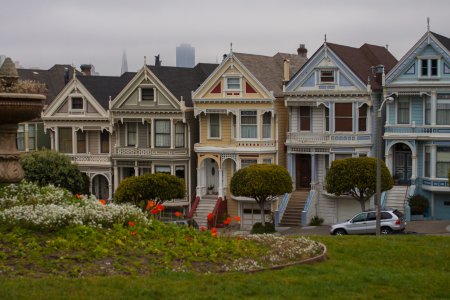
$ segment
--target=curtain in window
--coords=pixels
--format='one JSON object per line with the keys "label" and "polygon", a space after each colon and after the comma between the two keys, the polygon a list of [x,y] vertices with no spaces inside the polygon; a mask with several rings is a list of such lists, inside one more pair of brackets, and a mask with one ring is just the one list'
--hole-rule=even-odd
{"label": "curtain in window", "polygon": [[36,144],[35,139],[36,141],[36,135],[35,126],[34,124],[30,124],[28,127],[28,146],[29,150],[35,150],[36,148]]}
{"label": "curtain in window", "polygon": [[439,99],[437,100],[436,115],[436,124],[441,125],[450,125],[450,100],[447,99],[443,100]]}
{"label": "curtain in window", "polygon": [[77,131],[76,133],[77,137],[77,153],[85,153],[87,152],[86,145],[86,132]]}
{"label": "curtain in window", "polygon": [[58,132],[59,136],[59,152],[64,153],[73,153],[72,146],[72,128],[59,128]]}
{"label": "curtain in window", "polygon": [[17,139],[17,147],[19,151],[23,151],[25,150],[24,137],[24,125],[20,125],[18,126]]}
{"label": "curtain in window", "polygon": [[328,131],[330,130],[329,127],[329,110],[326,106],[324,109],[325,109],[325,125],[326,129],[324,130]]}
{"label": "curtain in window", "polygon": [[257,122],[256,111],[242,111],[241,114],[241,138],[257,138]]}
{"label": "curtain in window", "polygon": [[176,135],[175,140],[175,146],[178,147],[184,147],[185,139],[185,125],[181,122],[177,122],[175,128]]}
{"label": "curtain in window", "polygon": [[300,115],[299,114],[300,124],[300,131],[310,131],[311,115],[311,110],[309,106],[301,106],[299,111]]}
{"label": "curtain in window", "polygon": [[397,109],[397,123],[400,124],[409,124],[409,99],[405,98],[401,98],[398,100]]}
{"label": "curtain in window", "polygon": [[271,113],[269,112],[267,112],[263,114],[263,138],[271,138],[271,128],[272,130],[271,123]]}
{"label": "curtain in window", "polygon": [[100,152],[103,153],[109,153],[109,133],[106,131],[102,131],[100,134],[100,142],[101,140],[100,147]]}
{"label": "curtain in window", "polygon": [[158,147],[170,147],[170,121],[168,120],[156,120],[155,123],[155,146]]}
{"label": "curtain in window", "polygon": [[439,178],[447,178],[448,176],[448,172],[450,168],[450,147],[439,147],[437,148],[436,167],[436,177]]}
{"label": "curtain in window", "polygon": [[220,118],[219,114],[210,114],[209,117],[209,137],[216,138],[220,137]]}
{"label": "curtain in window", "polygon": [[335,131],[347,132],[352,131],[352,103],[336,103],[335,106]]}
{"label": "curtain in window", "polygon": [[137,141],[137,124],[135,123],[128,123],[127,126],[127,141],[128,146],[135,146]]}

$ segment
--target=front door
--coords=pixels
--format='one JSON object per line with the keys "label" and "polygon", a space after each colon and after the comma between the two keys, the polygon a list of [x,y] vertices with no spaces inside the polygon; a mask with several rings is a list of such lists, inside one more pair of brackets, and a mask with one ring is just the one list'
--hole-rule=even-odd
{"label": "front door", "polygon": [[396,144],[395,147],[395,177],[399,180],[399,184],[408,184],[410,179],[412,175],[412,160],[411,151],[407,145],[403,144]]}
{"label": "front door", "polygon": [[311,156],[309,155],[297,155],[296,158],[296,189],[303,189],[307,188],[308,189],[310,188],[311,176]]}

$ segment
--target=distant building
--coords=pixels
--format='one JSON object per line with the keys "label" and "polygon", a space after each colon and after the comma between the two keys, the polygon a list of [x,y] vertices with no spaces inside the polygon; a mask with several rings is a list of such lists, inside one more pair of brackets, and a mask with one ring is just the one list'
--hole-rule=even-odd
{"label": "distant building", "polygon": [[6,58],[6,56],[4,55],[0,55],[0,67],[1,67],[3,63]]}
{"label": "distant building", "polygon": [[128,72],[128,66],[126,54],[125,49],[123,52],[121,68],[121,75],[127,72]]}
{"label": "distant building", "polygon": [[193,47],[189,44],[180,44],[180,46],[176,47],[176,66],[179,67],[187,67],[191,68],[194,67],[195,63],[195,48]]}

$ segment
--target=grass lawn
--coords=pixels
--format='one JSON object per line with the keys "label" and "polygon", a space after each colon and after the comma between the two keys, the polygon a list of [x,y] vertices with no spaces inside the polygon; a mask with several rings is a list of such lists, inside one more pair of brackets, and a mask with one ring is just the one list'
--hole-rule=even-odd
{"label": "grass lawn", "polygon": [[291,267],[276,271],[266,271],[252,274],[230,273],[217,274],[177,273],[166,271],[159,271],[143,276],[114,276],[77,278],[45,277],[32,279],[28,278],[10,278],[0,277],[0,299],[7,299],[313,299],[450,299],[450,237],[424,236],[396,236],[378,237],[372,236],[335,236],[313,237],[328,246],[329,261],[316,264]]}

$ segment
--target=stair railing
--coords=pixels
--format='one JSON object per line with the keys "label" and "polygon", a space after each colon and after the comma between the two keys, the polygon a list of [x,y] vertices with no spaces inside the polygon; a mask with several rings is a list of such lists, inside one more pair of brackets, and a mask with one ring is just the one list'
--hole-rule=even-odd
{"label": "stair railing", "polygon": [[198,196],[197,195],[191,208],[191,209],[187,215],[187,218],[192,218],[194,215],[198,206],[200,201],[200,197]]}
{"label": "stair railing", "polygon": [[223,217],[227,212],[227,205],[226,198],[225,196],[223,200],[222,197],[219,197],[216,203],[212,212],[213,218],[209,220],[207,220],[208,224],[208,229],[210,229],[214,227],[223,227],[223,223],[224,219]]}
{"label": "stair railing", "polygon": [[309,221],[312,210],[311,209],[313,202],[317,202],[316,201],[318,198],[318,194],[315,189],[311,189],[308,196],[305,206],[301,214],[301,225],[303,226],[307,226]]}
{"label": "stair railing", "polygon": [[286,193],[285,193],[278,207],[275,211],[275,226],[278,226],[281,221],[290,198],[290,195],[292,194]]}

